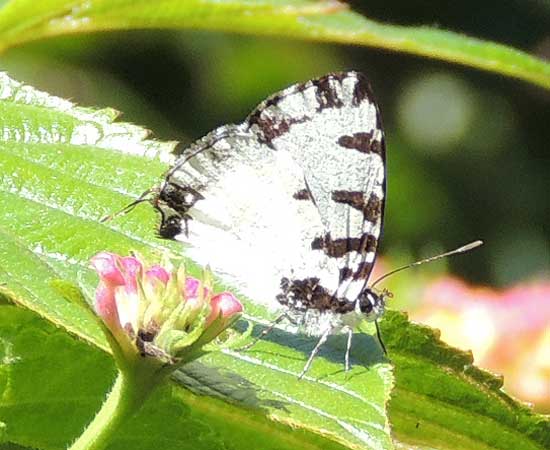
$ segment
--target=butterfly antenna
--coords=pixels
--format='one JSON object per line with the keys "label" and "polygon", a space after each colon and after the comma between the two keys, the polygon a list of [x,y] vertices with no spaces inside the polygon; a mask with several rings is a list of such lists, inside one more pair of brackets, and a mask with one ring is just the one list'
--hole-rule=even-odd
{"label": "butterfly antenna", "polygon": [[386,278],[398,272],[420,265],[453,255],[467,252],[476,248],[482,245],[484,241],[477,240],[470,243],[460,247],[454,250],[450,251],[437,255],[412,263],[406,265],[393,270],[383,275],[376,280],[370,286],[373,287],[381,281]]}
{"label": "butterfly antenna", "polygon": [[130,203],[120,210],[112,214],[104,216],[100,219],[100,223],[104,223],[122,215],[125,215],[135,208],[139,204],[150,200],[152,199],[148,196],[156,191],[155,187],[147,190],[142,194],[141,194],[139,198]]}

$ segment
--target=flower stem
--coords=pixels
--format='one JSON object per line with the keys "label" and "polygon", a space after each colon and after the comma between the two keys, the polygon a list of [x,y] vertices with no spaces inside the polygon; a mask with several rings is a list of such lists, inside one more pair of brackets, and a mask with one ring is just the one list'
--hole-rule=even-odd
{"label": "flower stem", "polygon": [[159,383],[155,379],[158,375],[151,371],[139,370],[125,370],[120,372],[111,390],[97,415],[84,431],[82,435],[70,446],[68,450],[102,450],[108,446],[116,435],[121,426],[136,413],[154,389]]}

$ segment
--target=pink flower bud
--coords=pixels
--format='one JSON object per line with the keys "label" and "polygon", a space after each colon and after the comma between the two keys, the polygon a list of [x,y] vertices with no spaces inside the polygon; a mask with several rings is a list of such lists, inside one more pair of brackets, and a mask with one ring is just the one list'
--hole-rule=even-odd
{"label": "pink flower bud", "polygon": [[170,278],[170,274],[163,267],[156,265],[154,265],[145,272],[145,275],[147,279],[152,280],[152,279],[156,279],[160,281],[165,285],[167,284]]}
{"label": "pink flower bud", "polygon": [[[100,278],[100,282],[96,291],[96,297],[94,306],[97,313],[104,321],[110,329],[115,330],[123,327],[125,323],[120,324],[121,312],[119,310],[120,306],[121,286],[128,295],[132,295],[134,298],[137,291],[137,282],[136,277],[140,273],[142,265],[135,257],[121,257],[113,253],[102,252],[92,258],[91,261],[92,266],[98,274]],[[126,318],[127,314],[121,314]],[[117,303],[117,297],[120,299]]]}
{"label": "pink flower bud", "polygon": [[[187,301],[195,300],[199,300],[199,288],[202,282],[192,277],[187,277],[185,281],[185,291],[184,296]],[[210,291],[207,287],[203,287],[203,295],[202,300],[207,301],[210,295]]]}
{"label": "pink flower bud", "polygon": [[122,274],[124,278],[124,283],[126,290],[129,294],[134,294],[137,290],[137,276],[141,270],[142,266],[140,261],[134,257],[129,256],[127,257],[119,258],[119,262],[122,267]]}
{"label": "pink flower bud", "polygon": [[198,295],[198,290],[200,285],[200,281],[192,277],[187,277],[185,280],[185,292],[184,294],[187,299],[192,298],[196,298]]}
{"label": "pink flower bud", "polygon": [[101,281],[97,287],[94,307],[96,312],[104,321],[111,330],[116,329],[119,325],[118,311],[115,299],[115,293],[113,288]]}
{"label": "pink flower bud", "polygon": [[[102,319],[109,331],[125,354],[148,356],[161,359],[163,365],[168,361],[175,361],[182,355],[197,357],[203,345],[211,341],[230,325],[243,308],[241,304],[232,294],[225,292],[212,297],[210,286],[210,274],[205,274],[205,281],[200,281],[192,277],[187,277],[184,266],[168,269],[159,265],[144,268],[142,262],[135,256],[122,257],[113,253],[102,252],[92,258],[91,264],[98,274],[100,279],[96,292],[95,310]],[[208,319],[203,320],[208,312]]]}
{"label": "pink flower bud", "polygon": [[[211,308],[210,314],[206,321],[207,326],[213,322],[217,318],[221,316],[224,319],[229,319],[243,311],[243,306],[235,296],[228,292],[222,292],[222,293],[215,295],[210,302]],[[229,320],[224,320],[225,324]]]}
{"label": "pink flower bud", "polygon": [[121,285],[124,283],[124,279],[117,262],[120,258],[119,256],[111,253],[102,252],[91,258],[91,264],[98,274],[103,283],[107,285]]}
{"label": "pink flower bud", "polygon": [[111,253],[103,252],[98,254],[91,259],[91,264],[98,274],[100,278],[100,282],[96,290],[96,295],[94,307],[98,315],[105,321],[109,328],[113,329],[120,325],[115,297],[115,291],[116,287],[124,284],[124,278],[117,263],[119,256]]}

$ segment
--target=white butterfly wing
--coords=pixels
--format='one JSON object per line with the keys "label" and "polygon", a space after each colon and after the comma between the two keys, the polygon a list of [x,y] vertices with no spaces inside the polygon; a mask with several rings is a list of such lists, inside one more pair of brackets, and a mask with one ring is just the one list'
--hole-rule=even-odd
{"label": "white butterfly wing", "polygon": [[350,286],[362,284],[370,272],[381,227],[384,192],[384,143],[378,113],[365,80],[361,75],[351,72],[331,75],[303,84],[293,86],[267,99],[242,124],[221,127],[188,148],[167,176],[155,204],[162,214],[161,235],[188,243],[187,255],[201,265],[209,264],[213,271],[248,297],[272,307],[278,306],[276,299],[283,279],[300,280],[315,278],[329,292],[349,295]]}
{"label": "white butterfly wing", "polygon": [[[188,223],[188,234],[184,225],[174,238],[188,244],[186,255],[201,265],[209,265],[215,273],[246,296],[275,309],[280,306],[275,300],[280,291],[281,277],[286,276],[303,277],[314,272],[326,282],[336,282],[333,275],[338,266],[323,256],[311,258],[311,241],[325,231],[319,213],[313,203],[297,201],[292,198],[293,193],[305,189],[303,170],[287,152],[275,152],[270,148],[258,142],[257,136],[240,127],[221,128],[190,148],[186,154],[197,154],[182,165],[181,169],[176,165],[167,178],[167,183],[178,186],[185,185],[197,190],[203,198],[195,202],[189,213],[192,218]],[[221,132],[223,137],[213,137]]]}
{"label": "white butterfly wing", "polygon": [[288,152],[303,170],[310,195],[319,211],[326,233],[315,240],[313,246],[330,257],[337,258],[341,276],[338,295],[354,300],[362,288],[372,269],[378,240],[381,234],[382,216],[385,193],[385,145],[379,112],[367,82],[361,74],[351,72],[331,75],[293,87],[265,101],[249,119],[267,144],[277,151]]}

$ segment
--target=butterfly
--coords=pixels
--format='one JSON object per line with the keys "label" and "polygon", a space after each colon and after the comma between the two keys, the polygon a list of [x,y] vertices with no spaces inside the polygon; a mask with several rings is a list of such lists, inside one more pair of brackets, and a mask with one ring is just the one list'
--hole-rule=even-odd
{"label": "butterfly", "polygon": [[316,354],[329,335],[347,332],[346,368],[348,368],[352,332],[361,320],[374,321],[383,314],[388,293],[375,291],[368,284],[382,232],[386,187],[385,141],[379,110],[366,77],[359,72],[347,71],[328,75],[289,87],[267,98],[240,124],[221,126],[185,149],[168,172],[156,192],[153,205],[161,214],[160,237],[181,241],[186,244],[186,255],[200,265],[208,265],[222,280],[256,302],[282,312],[278,319],[286,318],[306,335],[320,337],[300,376],[308,370]]}

